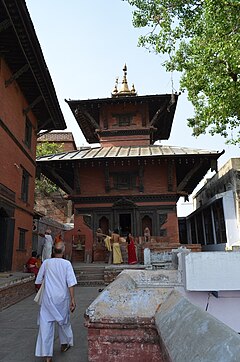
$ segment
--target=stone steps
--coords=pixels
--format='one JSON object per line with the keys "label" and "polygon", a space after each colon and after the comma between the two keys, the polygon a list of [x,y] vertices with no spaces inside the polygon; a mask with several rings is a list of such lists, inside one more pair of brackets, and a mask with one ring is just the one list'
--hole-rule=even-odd
{"label": "stone steps", "polygon": [[104,273],[90,273],[90,274],[83,272],[79,272],[81,273],[76,273],[76,275],[77,279],[82,280],[103,280],[104,275],[102,274]]}
{"label": "stone steps", "polygon": [[95,265],[93,264],[89,265],[84,264],[80,265],[74,266],[74,269],[77,280],[79,286],[102,286],[105,284],[104,281],[104,274],[105,264],[101,265]]}
{"label": "stone steps", "polygon": [[92,286],[90,287],[99,286],[105,286],[105,282],[102,280],[78,280],[77,278],[77,286]]}

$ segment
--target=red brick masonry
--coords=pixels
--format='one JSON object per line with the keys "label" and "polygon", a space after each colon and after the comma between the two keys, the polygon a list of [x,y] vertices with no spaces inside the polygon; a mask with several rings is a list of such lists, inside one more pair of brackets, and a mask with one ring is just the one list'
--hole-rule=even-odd
{"label": "red brick masonry", "polygon": [[88,361],[90,362],[94,361],[99,362],[126,361],[143,362],[141,361],[162,362],[170,361],[160,344],[159,336],[154,324],[147,320],[138,321],[139,323],[114,325],[110,324],[100,323],[91,328],[91,323],[87,323],[88,331]]}

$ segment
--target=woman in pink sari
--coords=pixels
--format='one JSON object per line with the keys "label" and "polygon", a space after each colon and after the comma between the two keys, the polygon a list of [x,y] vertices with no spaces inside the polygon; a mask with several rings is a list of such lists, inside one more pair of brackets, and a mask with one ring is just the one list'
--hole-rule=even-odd
{"label": "woman in pink sari", "polygon": [[126,241],[128,244],[128,264],[136,264],[137,262],[136,251],[134,241],[134,239],[130,233],[127,236]]}

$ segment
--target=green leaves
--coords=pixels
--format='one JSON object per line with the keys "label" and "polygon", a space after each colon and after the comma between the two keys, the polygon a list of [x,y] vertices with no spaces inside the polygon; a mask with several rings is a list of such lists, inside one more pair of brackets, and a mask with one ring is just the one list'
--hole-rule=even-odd
{"label": "green leaves", "polygon": [[188,96],[195,109],[195,117],[188,120],[189,126],[193,128],[193,134],[197,136],[202,133],[219,134],[227,138],[230,130],[235,130],[235,137],[229,141],[233,143],[240,143],[240,137],[239,129],[240,113],[240,2],[236,0],[185,0],[126,0],[135,7],[133,14],[133,23],[135,27],[148,27],[148,33],[140,37],[138,44],[158,53],[168,55],[168,60],[163,64],[169,72],[175,70],[182,72],[181,89],[188,91]]}
{"label": "green leaves", "polygon": [[63,151],[63,144],[59,144],[51,142],[47,142],[43,141],[45,142],[40,142],[37,144],[36,155],[38,157],[54,154],[59,153]]}
{"label": "green leaves", "polygon": [[[35,179],[35,193],[42,193],[48,195],[59,190],[59,187],[57,186],[45,176],[42,174],[40,174],[40,177]],[[54,154],[59,153],[63,151],[63,144],[59,144],[50,142],[42,142],[37,144],[37,148],[36,153],[37,157],[39,157]]]}

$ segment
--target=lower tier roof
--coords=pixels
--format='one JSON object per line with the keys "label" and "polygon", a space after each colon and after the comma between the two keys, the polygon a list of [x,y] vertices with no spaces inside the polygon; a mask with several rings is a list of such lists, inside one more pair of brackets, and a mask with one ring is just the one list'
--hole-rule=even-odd
{"label": "lower tier roof", "polygon": [[160,145],[153,145],[151,146],[140,146],[98,147],[94,148],[88,147],[83,147],[76,151],[65,152],[52,155],[48,155],[37,158],[38,171],[42,173],[66,192],[71,195],[74,191],[74,168],[80,166],[84,163],[93,166],[104,166],[115,165],[119,160],[123,166],[126,160],[128,164],[137,161],[137,165],[145,167],[150,161],[152,165],[163,161],[170,162],[175,165],[177,185],[176,194],[185,196],[190,195],[209,170],[213,171],[217,171],[217,160],[224,152],[204,150],[205,149],[195,149],[183,147]]}

